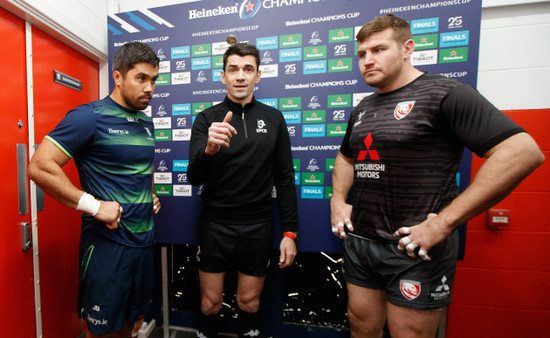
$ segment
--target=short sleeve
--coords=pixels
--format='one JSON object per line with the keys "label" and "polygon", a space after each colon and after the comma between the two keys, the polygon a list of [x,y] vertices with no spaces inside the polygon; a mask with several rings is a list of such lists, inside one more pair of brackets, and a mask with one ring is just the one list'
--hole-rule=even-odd
{"label": "short sleeve", "polygon": [[501,111],[498,109],[476,90],[468,85],[459,85],[448,93],[441,103],[442,123],[463,144],[474,153],[481,157],[489,150],[507,138],[517,133],[525,131]]}
{"label": "short sleeve", "polygon": [[63,151],[72,158],[83,149],[85,148],[87,144],[94,139],[96,115],[91,106],[87,104],[78,107],[68,112],[55,128],[46,137],[53,142]]}

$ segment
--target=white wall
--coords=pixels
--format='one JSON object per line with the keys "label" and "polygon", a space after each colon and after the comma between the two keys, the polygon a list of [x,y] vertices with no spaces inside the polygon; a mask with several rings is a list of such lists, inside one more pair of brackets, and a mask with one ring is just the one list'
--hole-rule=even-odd
{"label": "white wall", "polygon": [[[483,0],[480,44],[478,90],[502,110],[550,108],[550,85],[546,82],[550,77],[550,0]],[[111,11],[123,12],[142,9],[197,1],[201,0],[102,0],[0,0],[0,5],[67,43],[100,63],[100,92],[102,96],[108,94],[107,80],[110,73],[105,63],[107,59],[107,14]]]}
{"label": "white wall", "polygon": [[550,108],[550,1],[540,2],[541,3],[499,7],[483,8],[482,15],[479,59],[478,90],[500,109],[529,109]]}

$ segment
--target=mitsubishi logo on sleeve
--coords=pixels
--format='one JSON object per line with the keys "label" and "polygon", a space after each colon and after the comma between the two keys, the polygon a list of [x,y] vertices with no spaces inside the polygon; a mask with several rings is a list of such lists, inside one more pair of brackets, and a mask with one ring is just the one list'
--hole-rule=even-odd
{"label": "mitsubishi logo on sleeve", "polygon": [[365,159],[367,155],[368,154],[372,160],[380,160],[380,158],[377,151],[375,150],[370,150],[371,145],[373,141],[371,133],[368,133],[368,134],[364,140],[364,144],[365,144],[367,150],[363,150],[359,152],[357,160],[360,161],[366,160]]}

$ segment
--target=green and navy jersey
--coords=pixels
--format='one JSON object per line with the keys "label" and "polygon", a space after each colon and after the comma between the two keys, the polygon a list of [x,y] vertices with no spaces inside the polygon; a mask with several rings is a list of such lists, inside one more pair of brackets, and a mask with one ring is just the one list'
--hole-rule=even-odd
{"label": "green and navy jersey", "polygon": [[153,244],[153,226],[152,183],[154,148],[154,126],[150,118],[140,111],[134,111],[124,108],[109,97],[82,105],[68,112],[59,124],[45,137],[61,149],[66,154],[75,161],[82,189],[100,200],[118,202],[124,209],[119,227],[114,230],[109,230],[104,223],[85,213],[82,216],[82,231],[92,229],[115,241],[128,246],[147,246]]}
{"label": "green and navy jersey", "polygon": [[364,98],[352,113],[340,151],[344,156],[353,159],[354,171],[352,220],[355,234],[374,240],[395,241],[392,234],[402,226],[412,226],[423,222],[429,213],[438,213],[458,195],[456,176],[465,146],[480,156],[511,135],[524,131],[471,87],[457,81],[433,74],[425,74],[400,89],[384,94],[375,93]]}

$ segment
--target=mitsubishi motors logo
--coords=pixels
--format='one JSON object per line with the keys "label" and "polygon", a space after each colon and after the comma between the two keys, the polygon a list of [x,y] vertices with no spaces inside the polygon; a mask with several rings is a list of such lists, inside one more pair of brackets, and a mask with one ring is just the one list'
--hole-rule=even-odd
{"label": "mitsubishi motors logo", "polygon": [[396,108],[394,110],[394,117],[398,120],[402,119],[403,118],[411,112],[414,106],[415,102],[416,101],[404,101],[406,102],[401,102],[397,104]]}
{"label": "mitsubishi motors logo", "polygon": [[357,160],[360,161],[366,160],[365,159],[367,155],[368,154],[372,160],[380,160],[380,158],[377,151],[375,150],[371,150],[370,148],[372,144],[373,141],[371,133],[368,133],[368,134],[364,140],[364,144],[365,144],[367,150],[363,150],[359,152]]}
{"label": "mitsubishi motors logo", "polygon": [[448,277],[444,276],[441,279],[441,285],[439,285],[430,293],[430,297],[434,300],[437,301],[448,298],[450,295],[451,290],[448,284],[447,283],[447,278]]}

